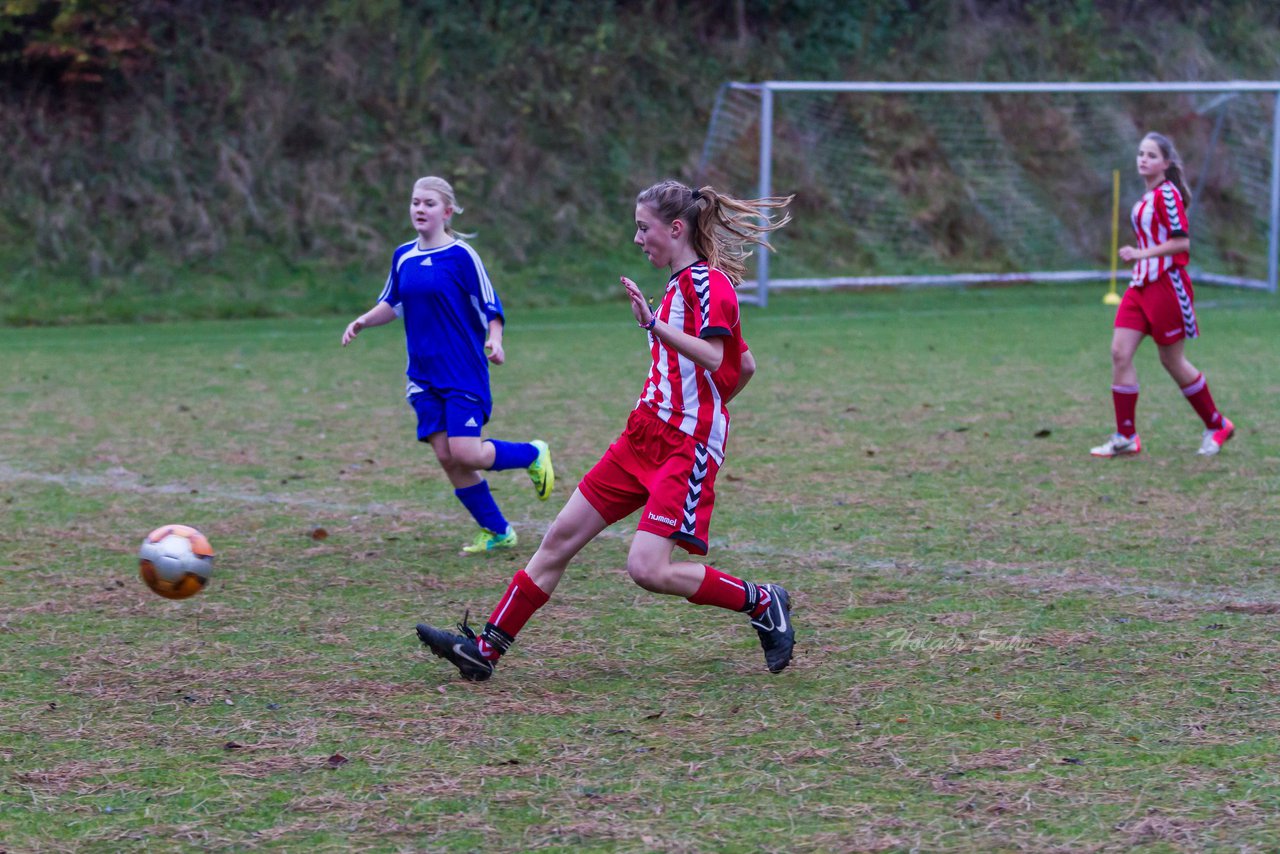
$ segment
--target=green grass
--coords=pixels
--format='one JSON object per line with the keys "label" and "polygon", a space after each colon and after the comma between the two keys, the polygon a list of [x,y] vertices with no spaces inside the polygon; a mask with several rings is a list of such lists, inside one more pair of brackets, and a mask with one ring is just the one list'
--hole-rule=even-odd
{"label": "green grass", "polygon": [[[0,262],[16,272],[0,281],[0,327],[78,325],[216,319],[331,317],[334,313],[356,315],[375,302],[385,281],[386,265],[395,246],[413,236],[400,222],[385,236],[385,251],[371,252],[364,263],[352,259],[342,264],[295,260],[261,247],[243,246],[226,252],[215,261],[176,266],[159,262],[135,272],[86,277],[81,269],[43,270],[0,245]],[[506,259],[490,239],[481,237],[473,241],[509,308],[593,304],[604,298],[598,286],[617,282],[617,269],[633,265],[638,251],[628,244],[590,253],[553,250],[515,262]]]}
{"label": "green grass", "polygon": [[[17,850],[482,850],[1119,850],[1262,850],[1274,843],[1280,722],[1275,663],[1280,444],[1275,404],[1280,314],[1273,296],[1202,289],[1203,339],[1188,348],[1240,433],[1217,459],[1196,457],[1200,425],[1146,344],[1140,353],[1142,457],[1101,462],[1086,453],[1110,431],[1109,310],[1092,287],[775,295],[768,310],[747,309],[746,331],[761,370],[739,402],[712,535],[712,563],[749,579],[783,581],[793,592],[800,648],[791,670],[767,674],[754,635],[739,617],[642,592],[621,570],[632,524],[620,523],[587,548],[488,684],[467,684],[415,644],[413,623],[485,616],[577,480],[616,435],[639,389],[646,354],[624,304],[513,310],[490,436],[550,440],[560,481],[552,503],[537,503],[521,471],[490,476],[496,495],[522,535],[519,550],[483,561],[457,555],[471,531],[400,400],[403,343],[398,327],[371,331],[345,350],[337,345],[346,317],[4,330],[0,352],[0,846]],[[136,547],[148,529],[174,520],[201,527],[219,552],[211,588],[182,604],[155,598],[136,577]]]}

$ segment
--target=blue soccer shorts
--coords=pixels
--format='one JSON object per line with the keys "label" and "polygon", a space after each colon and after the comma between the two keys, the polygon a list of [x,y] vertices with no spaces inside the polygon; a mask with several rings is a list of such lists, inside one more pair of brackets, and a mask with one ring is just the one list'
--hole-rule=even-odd
{"label": "blue soccer shorts", "polygon": [[417,439],[425,443],[431,435],[443,431],[449,436],[470,437],[480,437],[483,425],[489,420],[489,408],[483,400],[473,395],[459,391],[432,389],[425,389],[410,394],[407,399],[417,415]]}

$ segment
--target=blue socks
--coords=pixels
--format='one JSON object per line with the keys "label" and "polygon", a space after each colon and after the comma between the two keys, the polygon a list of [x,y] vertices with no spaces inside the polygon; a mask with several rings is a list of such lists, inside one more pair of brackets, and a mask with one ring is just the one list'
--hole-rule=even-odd
{"label": "blue socks", "polygon": [[495,459],[489,470],[494,471],[500,471],[514,469],[526,469],[537,459],[539,451],[533,444],[523,442],[517,443],[491,439],[487,440],[495,449]]}
{"label": "blue socks", "polygon": [[473,486],[455,490],[455,495],[475,520],[480,527],[495,533],[501,534],[506,532],[509,526],[508,522],[498,507],[491,494],[488,483],[484,480]]}
{"label": "blue socks", "polygon": [[[455,495],[481,528],[500,534],[505,533],[510,525],[493,499],[488,483],[483,480],[474,486],[454,490]],[[494,461],[489,470],[496,471],[515,469],[527,469],[538,457],[538,448],[531,443],[521,442],[508,442],[488,438],[489,443],[493,445],[495,453]]]}

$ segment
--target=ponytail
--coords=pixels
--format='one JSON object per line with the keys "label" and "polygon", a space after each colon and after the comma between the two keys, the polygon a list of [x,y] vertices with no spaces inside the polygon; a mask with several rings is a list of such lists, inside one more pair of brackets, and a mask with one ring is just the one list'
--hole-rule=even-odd
{"label": "ponytail", "polygon": [[735,286],[742,282],[745,272],[745,261],[751,254],[748,245],[754,243],[772,251],[766,235],[791,221],[789,212],[775,222],[769,212],[784,208],[794,199],[794,195],[747,200],[738,199],[721,193],[709,185],[695,190],[675,180],[667,180],[653,185],[637,195],[636,203],[651,206],[663,221],[669,224],[682,219],[690,229],[690,245],[709,265],[722,271]]}
{"label": "ponytail", "polygon": [[1166,169],[1165,173],[1166,179],[1173,183],[1178,190],[1182,198],[1184,207],[1190,207],[1192,200],[1191,192],[1187,186],[1182,173],[1182,168],[1180,164],[1171,163]]}
{"label": "ponytail", "polygon": [[1165,170],[1165,178],[1175,186],[1181,195],[1184,207],[1191,207],[1192,197],[1184,176],[1184,166],[1180,156],[1173,143],[1168,137],[1156,132],[1148,132],[1143,139],[1149,139],[1156,143],[1168,164]]}

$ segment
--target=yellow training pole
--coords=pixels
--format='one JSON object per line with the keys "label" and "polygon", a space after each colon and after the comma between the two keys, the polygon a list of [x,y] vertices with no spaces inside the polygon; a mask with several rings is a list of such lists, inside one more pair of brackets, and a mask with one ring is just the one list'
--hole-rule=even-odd
{"label": "yellow training pole", "polygon": [[1116,290],[1118,254],[1119,203],[1120,199],[1120,170],[1113,170],[1113,210],[1111,240],[1111,267],[1110,290],[1103,298],[1104,305],[1117,305],[1122,301]]}

